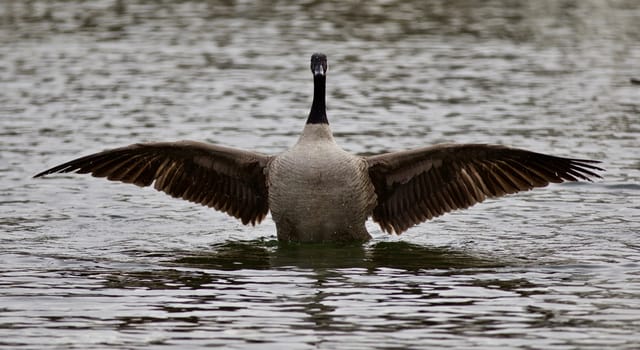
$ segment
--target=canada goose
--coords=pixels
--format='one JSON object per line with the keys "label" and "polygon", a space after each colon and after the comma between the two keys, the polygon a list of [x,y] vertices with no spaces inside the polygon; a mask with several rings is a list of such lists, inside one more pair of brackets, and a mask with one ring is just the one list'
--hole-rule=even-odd
{"label": "canada goose", "polygon": [[276,224],[278,239],[288,241],[362,241],[371,238],[364,225],[369,216],[386,232],[399,234],[412,226],[453,210],[466,208],[487,199],[565,181],[588,180],[592,177],[601,178],[594,172],[604,170],[594,165],[599,161],[558,157],[504,146],[479,144],[444,144],[371,156],[360,156],[349,154],[336,144],[327,119],[325,103],[327,60],[326,55],[317,53],[311,56],[311,69],[314,80],[314,94],[311,109],[302,133],[294,146],[279,155],[271,155],[192,141],[141,143],[88,155],[51,168],[34,176],[39,177],[53,173],[76,172],[142,186],[154,184],[154,188],[175,197],[208,206],[240,219],[244,225],[260,223],[270,210]]}

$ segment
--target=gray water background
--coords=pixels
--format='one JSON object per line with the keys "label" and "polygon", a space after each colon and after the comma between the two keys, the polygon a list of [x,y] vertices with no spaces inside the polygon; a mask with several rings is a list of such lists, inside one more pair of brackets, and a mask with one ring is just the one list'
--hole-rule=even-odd
{"label": "gray water background", "polygon": [[[631,81],[640,77],[640,4],[636,1],[498,1],[275,1],[256,5],[249,1],[0,1],[0,349],[188,349],[201,348],[250,349],[639,349],[640,345],[640,88]],[[444,142],[498,143],[559,155],[603,160],[604,178],[593,183],[563,184],[490,201],[414,227],[399,237],[386,235],[371,222],[372,241],[363,245],[289,245],[276,242],[273,221],[249,228],[220,213],[144,189],[80,175],[62,175],[32,180],[32,174],[87,153],[143,141],[192,139],[278,154],[294,143],[308,113],[312,90],[309,55],[318,50],[329,56],[328,115],[338,141],[348,151],[367,154]]]}

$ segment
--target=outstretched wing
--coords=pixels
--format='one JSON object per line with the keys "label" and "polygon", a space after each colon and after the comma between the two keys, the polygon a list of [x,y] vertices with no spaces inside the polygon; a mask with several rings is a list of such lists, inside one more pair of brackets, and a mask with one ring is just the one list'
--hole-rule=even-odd
{"label": "outstretched wing", "polygon": [[271,158],[267,155],[231,148],[190,141],[143,143],[104,151],[73,160],[44,171],[33,177],[39,177],[50,174],[71,172],[88,173],[96,177],[105,177],[110,180],[133,184],[144,187],[154,184],[154,188],[172,196],[207,206],[226,213],[241,220],[243,224],[256,224],[264,218],[269,211],[265,168]]}
{"label": "outstretched wing", "polygon": [[524,150],[494,145],[472,144],[444,144],[412,150],[388,153],[366,157],[369,167],[369,174],[377,195],[377,204],[373,211],[373,219],[387,232],[401,233],[414,225],[453,210],[466,208],[486,199],[545,186],[552,182],[587,180],[591,177],[601,177],[594,172],[604,170],[594,165],[598,161],[557,157]]}

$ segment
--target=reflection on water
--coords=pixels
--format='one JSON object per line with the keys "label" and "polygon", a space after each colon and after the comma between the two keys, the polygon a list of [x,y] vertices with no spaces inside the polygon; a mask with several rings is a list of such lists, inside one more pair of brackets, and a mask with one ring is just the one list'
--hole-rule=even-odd
{"label": "reflection on water", "polygon": [[[236,1],[28,1],[0,0],[0,347],[27,349],[247,348],[326,349],[512,348],[533,349],[637,349],[640,317],[640,226],[638,141],[640,137],[638,85],[640,54],[640,7],[635,0],[491,1],[278,1],[261,4]],[[369,154],[442,142],[500,143],[559,155],[601,159],[606,170],[604,182],[555,186],[497,200],[420,225],[395,239],[370,226],[374,241],[363,245],[305,245],[277,243],[272,221],[246,228],[226,216],[143,189],[72,175],[34,181],[31,176],[45,168],[83,154],[138,141],[196,139],[276,154],[295,142],[307,114],[311,96],[308,56],[318,50],[329,54],[328,113],[338,142],[349,151]]]}
{"label": "reflection on water", "polygon": [[364,246],[358,243],[350,244],[327,243],[317,244],[300,244],[258,240],[259,241],[236,241],[217,244],[200,254],[193,255],[194,252],[187,252],[191,255],[177,258],[173,263],[183,266],[196,267],[208,269],[238,270],[243,269],[266,269],[292,267],[305,269],[310,268],[361,268],[365,269],[388,268],[395,268],[410,271],[425,269],[432,269],[498,267],[503,266],[498,262],[450,249],[431,248],[405,242],[377,242]]}
{"label": "reflection on water", "polygon": [[[390,342],[405,347],[414,345],[456,347],[488,342],[512,346],[522,339],[532,342],[560,341],[568,347],[581,347],[590,344],[589,336],[579,336],[585,327],[602,335],[606,334],[619,344],[630,344],[624,335],[633,330],[633,314],[614,304],[603,308],[598,269],[593,267],[563,266],[529,268],[524,266],[499,267],[494,262],[443,249],[431,249],[404,243],[376,242],[367,247],[347,246],[320,249],[316,246],[280,246],[274,241],[258,241],[222,244],[210,253],[184,257],[184,253],[166,254],[163,259],[172,259],[159,265],[124,263],[94,264],[78,261],[54,268],[2,273],[4,301],[15,300],[14,304],[6,303],[3,312],[5,329],[32,327],[42,334],[56,333],[56,337],[72,337],[86,345],[109,346],[170,345],[174,346],[205,345],[290,343],[302,348],[322,346],[331,349],[346,341],[370,347]],[[633,289],[619,295],[619,302],[634,306]],[[357,256],[346,259],[356,265],[336,266],[336,257],[351,253]],[[2,344],[17,346],[29,338],[19,337]],[[390,255],[413,257],[410,261],[389,260]],[[319,265],[304,267],[305,256]],[[28,296],[36,302],[26,304],[18,300]],[[13,256],[17,263],[33,257]],[[604,274],[616,274],[615,269],[605,268]],[[47,266],[47,259],[41,259],[38,265]],[[12,325],[5,322],[10,319],[21,321]],[[34,314],[41,315],[37,320],[27,316]]]}

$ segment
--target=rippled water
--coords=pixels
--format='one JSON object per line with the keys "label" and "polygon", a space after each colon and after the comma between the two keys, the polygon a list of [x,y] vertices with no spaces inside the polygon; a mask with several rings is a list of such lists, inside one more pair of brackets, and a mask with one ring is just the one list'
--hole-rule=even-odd
{"label": "rippled water", "polygon": [[[245,348],[268,349],[416,349],[421,348],[638,349],[640,341],[640,88],[631,81],[640,78],[640,5],[635,1],[464,1],[274,2],[266,5],[229,1],[184,1],[161,4],[151,1],[3,1],[0,11],[0,347],[27,349]],[[372,241],[363,245],[291,245],[277,243],[272,221],[248,228],[219,213],[169,198],[157,192],[78,175],[31,179],[36,172],[83,154],[141,141],[195,139],[277,154],[294,143],[309,110],[312,88],[307,58],[317,50],[329,55],[328,99],[330,120],[340,144],[349,151],[366,154],[450,141],[500,143],[559,155],[601,159],[606,177],[594,183],[562,184],[489,202],[417,226],[399,237],[385,235],[371,222]]]}

